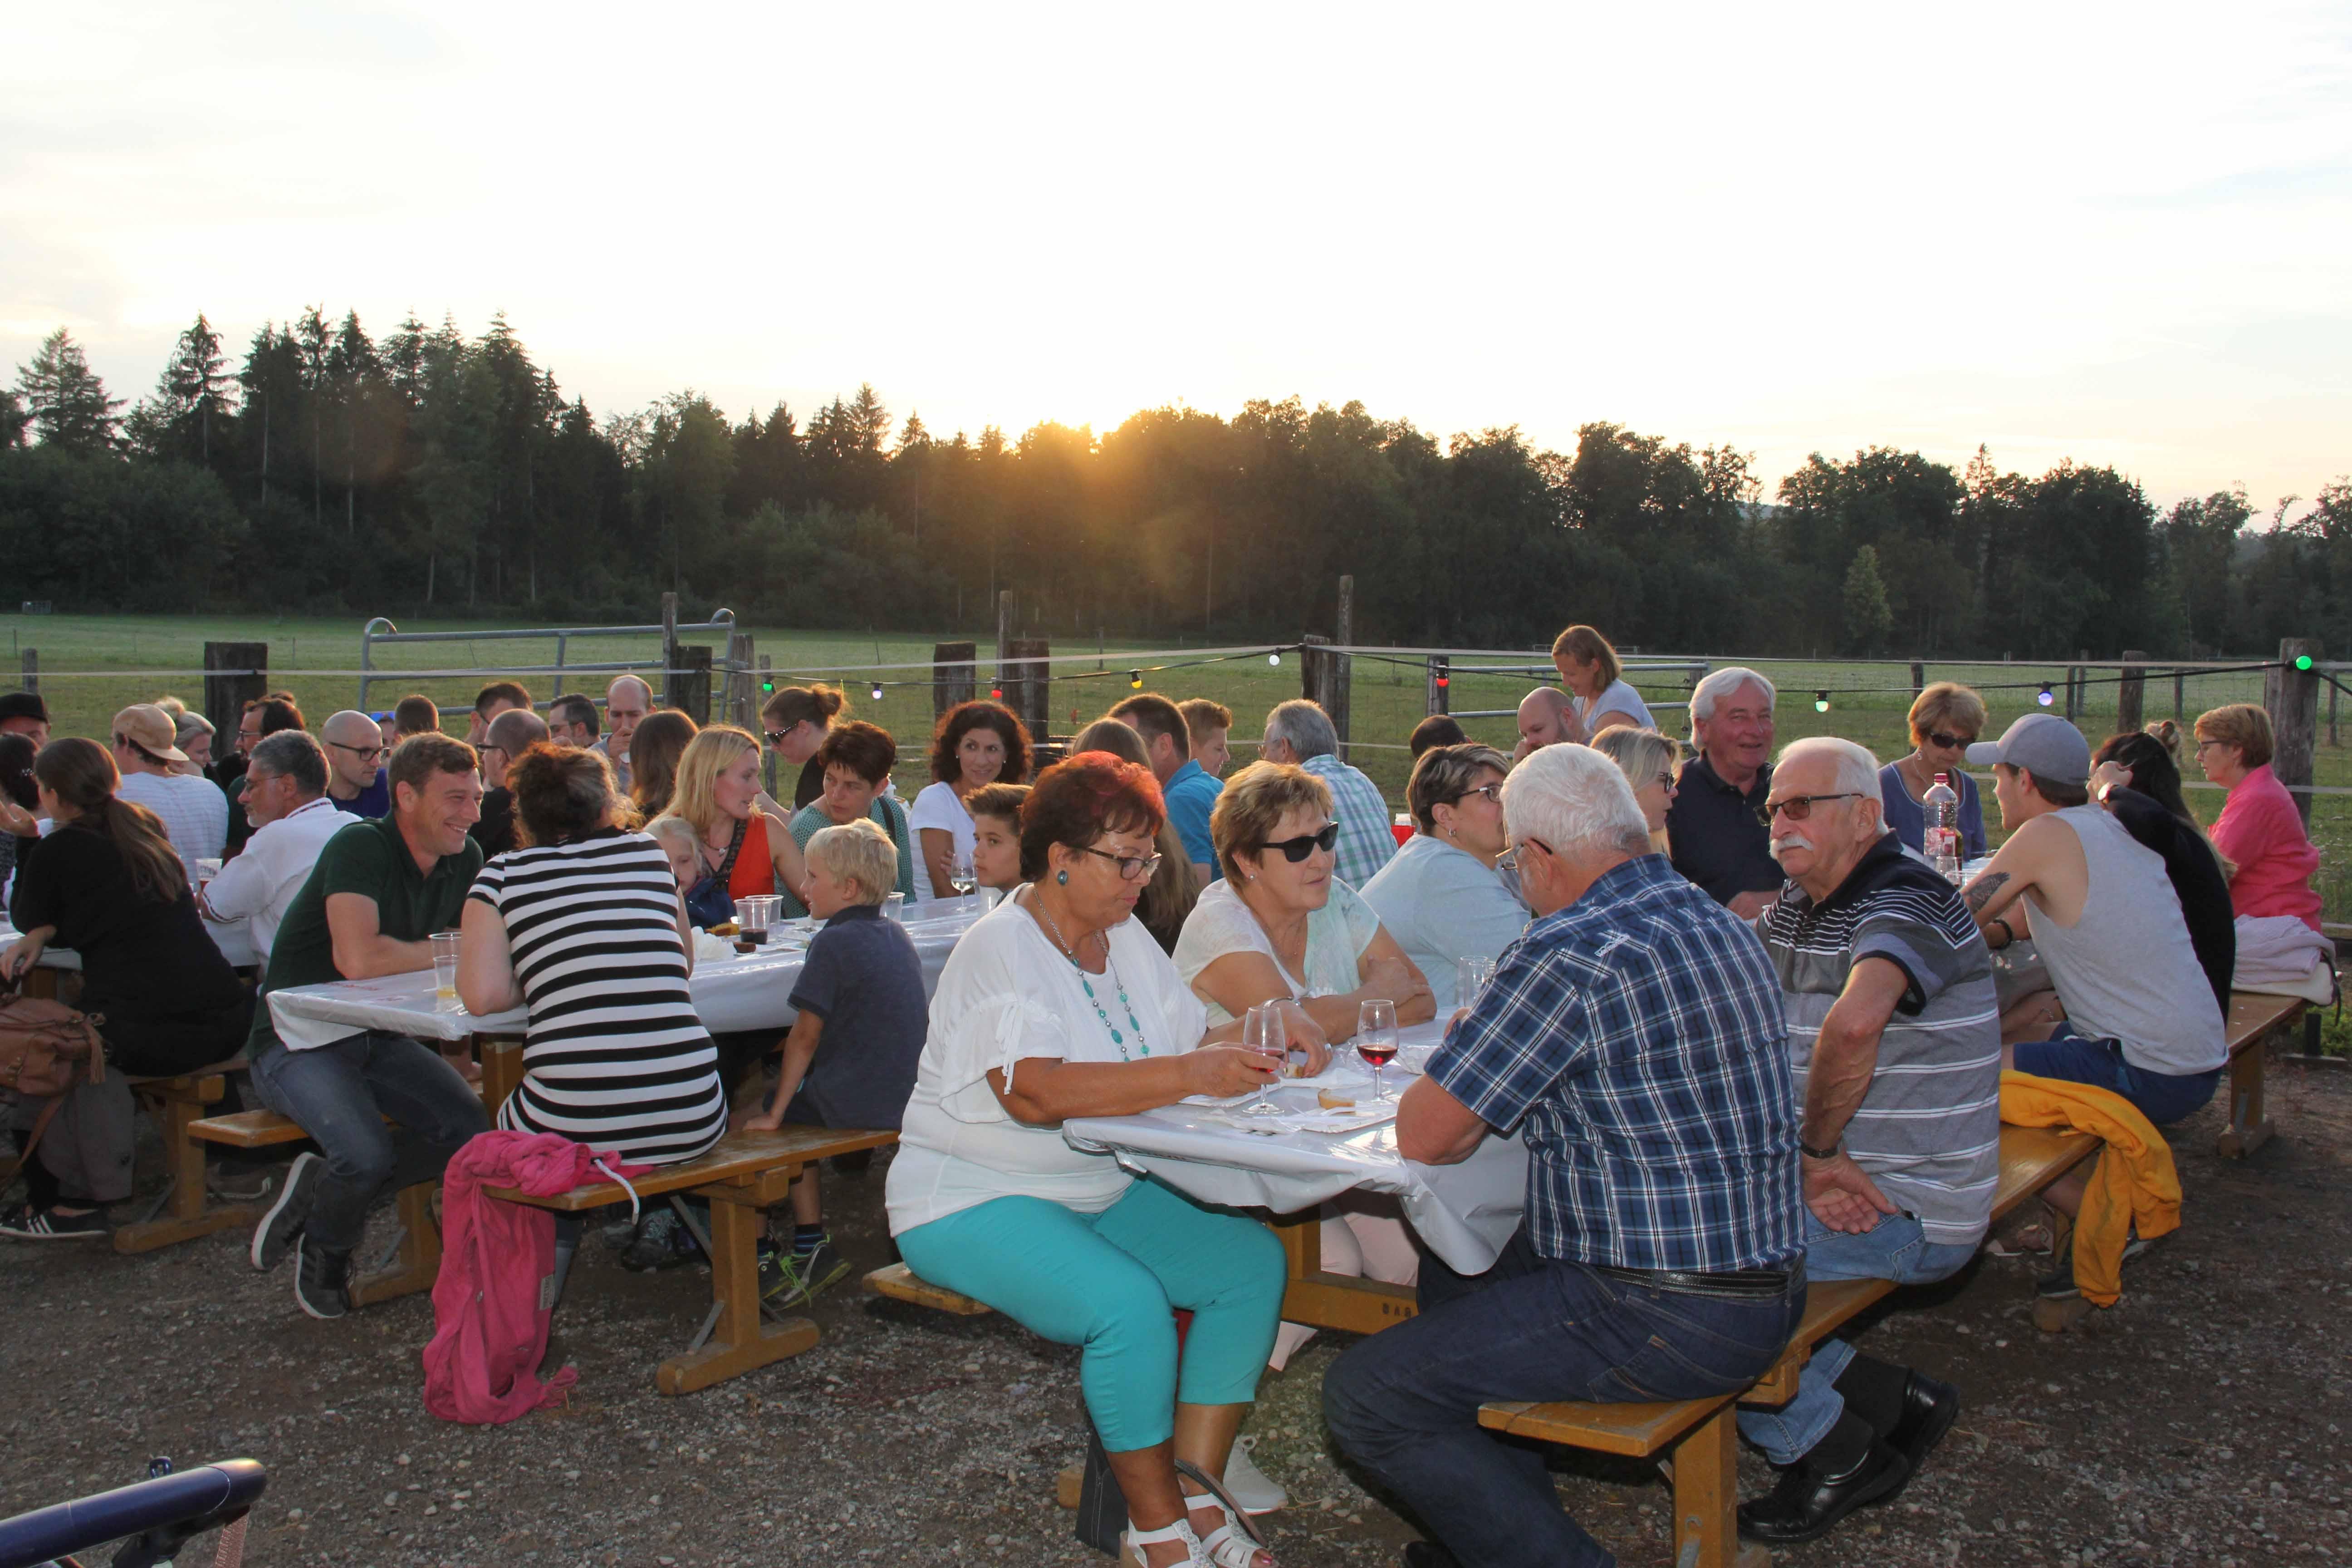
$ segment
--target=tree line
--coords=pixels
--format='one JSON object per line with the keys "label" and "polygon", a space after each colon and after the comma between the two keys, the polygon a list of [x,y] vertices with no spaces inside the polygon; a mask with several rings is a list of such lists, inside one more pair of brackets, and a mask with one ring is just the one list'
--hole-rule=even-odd
{"label": "tree line", "polygon": [[2352,649],[2352,480],[2328,483],[2293,522],[2282,500],[2264,529],[2242,489],[2155,508],[2134,479],[2067,461],[2037,477],[2001,471],[1983,448],[1963,469],[1891,447],[1811,458],[1767,498],[1748,454],[1587,423],[1571,454],[1537,448],[1515,426],[1437,437],[1363,407],[1255,399],[1230,418],[1180,405],[1140,411],[1105,434],[1054,423],[940,438],[912,412],[898,420],[868,384],[802,417],[782,404],[734,419],[691,389],[602,417],[540,365],[502,315],[478,337],[409,317],[383,340],[316,307],[255,332],[238,362],[204,315],[182,332],[152,392],[125,412],[60,328],[0,393],[0,549],[22,596],[76,610],[195,611],[267,606],[316,613],[469,615],[547,622],[649,617],[663,591],[763,625],[907,630],[992,626],[997,591],[1013,589],[1023,628],[1046,634],[1285,639],[1331,626],[1334,581],[1353,574],[1359,640],[1507,647],[1547,637],[1568,619],[1591,621],[1626,645],[1674,650],[2048,658],[2137,648],[2179,658],[2260,650],[2292,634]]}

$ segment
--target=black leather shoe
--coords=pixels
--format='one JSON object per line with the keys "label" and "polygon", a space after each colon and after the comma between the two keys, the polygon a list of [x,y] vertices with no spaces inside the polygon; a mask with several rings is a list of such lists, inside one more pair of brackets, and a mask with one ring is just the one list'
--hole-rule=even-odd
{"label": "black leather shoe", "polygon": [[1891,1432],[1883,1435],[1885,1444],[1903,1457],[1914,1476],[1919,1471],[1925,1460],[1950,1428],[1961,1408],[1958,1390],[1914,1370],[1909,1373],[1904,1392],[1902,1416]]}
{"label": "black leather shoe", "polygon": [[1780,1544],[1807,1542],[1822,1536],[1854,1510],[1894,1495],[1909,1479],[1909,1467],[1903,1456],[1882,1441],[1874,1441],[1864,1456],[1842,1475],[1824,1475],[1802,1461],[1783,1470],[1773,1491],[1738,1508],[1738,1530],[1742,1538]]}
{"label": "black leather shoe", "polygon": [[1462,1568],[1457,1558],[1437,1542],[1417,1540],[1405,1545],[1402,1561],[1406,1568]]}

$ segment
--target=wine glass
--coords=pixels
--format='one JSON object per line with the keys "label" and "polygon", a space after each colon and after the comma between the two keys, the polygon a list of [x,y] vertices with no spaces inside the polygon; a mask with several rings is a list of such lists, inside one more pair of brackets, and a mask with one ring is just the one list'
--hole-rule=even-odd
{"label": "wine glass", "polygon": [[1396,1056],[1399,1047],[1399,1034],[1394,1002],[1388,1000],[1369,1000],[1360,1004],[1355,1046],[1360,1057],[1372,1067],[1375,1100],[1389,1099],[1381,1074],[1382,1068]]}
{"label": "wine glass", "polygon": [[950,886],[957,894],[961,905],[971,897],[977,885],[973,860],[971,851],[961,850],[954,853],[950,872]]}
{"label": "wine glass", "polygon": [[[1284,1043],[1285,1026],[1278,1002],[1250,1005],[1244,1017],[1241,1042],[1244,1049],[1279,1061]],[[1244,1114],[1257,1116],[1281,1115],[1283,1109],[1267,1101],[1266,1094],[1270,1082],[1258,1085],[1255,1099],[1242,1110]]]}
{"label": "wine glass", "polygon": [[1492,958],[1472,955],[1456,960],[1456,1008],[1462,1012],[1475,1009],[1496,972],[1496,962]]}

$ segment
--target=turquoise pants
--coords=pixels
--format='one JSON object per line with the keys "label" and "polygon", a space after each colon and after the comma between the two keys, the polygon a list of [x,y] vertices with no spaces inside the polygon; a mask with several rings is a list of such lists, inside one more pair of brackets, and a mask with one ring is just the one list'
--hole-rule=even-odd
{"label": "turquoise pants", "polygon": [[[1087,1404],[1107,1451],[1124,1452],[1170,1441],[1176,1402],[1210,1405],[1251,1403],[1276,1332],[1286,1275],[1284,1248],[1270,1230],[1254,1220],[1207,1209],[1150,1179],[1140,1179],[1107,1210],[1090,1215],[1028,1195],[1001,1197],[910,1229],[896,1237],[906,1264],[921,1279],[987,1303],[1049,1341],[1083,1346],[1081,1382]],[[1180,1369],[1173,1309],[1193,1311]]]}

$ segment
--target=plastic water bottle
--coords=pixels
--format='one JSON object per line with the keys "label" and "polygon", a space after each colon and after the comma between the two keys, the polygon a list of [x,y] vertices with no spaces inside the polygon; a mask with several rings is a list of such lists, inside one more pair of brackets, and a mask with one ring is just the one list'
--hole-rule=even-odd
{"label": "plastic water bottle", "polygon": [[1939,873],[1957,886],[1962,880],[1958,823],[1958,801],[1946,773],[1938,772],[1922,802],[1925,823],[1922,849]]}

